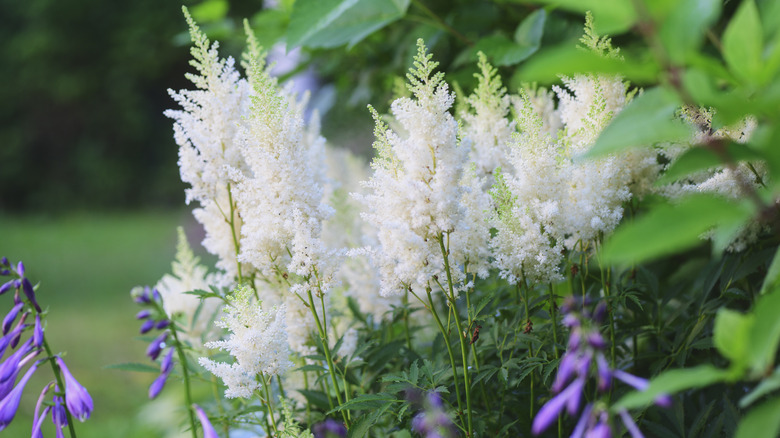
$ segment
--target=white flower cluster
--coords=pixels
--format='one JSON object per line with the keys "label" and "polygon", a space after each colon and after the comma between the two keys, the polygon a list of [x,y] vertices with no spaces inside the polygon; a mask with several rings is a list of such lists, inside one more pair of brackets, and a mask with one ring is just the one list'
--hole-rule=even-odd
{"label": "white flower cluster", "polygon": [[413,97],[396,99],[391,106],[391,111],[403,132],[389,130],[374,111],[377,157],[373,162],[374,174],[365,184],[371,193],[358,197],[367,207],[363,217],[378,230],[379,247],[372,249],[372,257],[379,269],[381,282],[380,294],[386,296],[400,293],[409,288],[418,292],[424,291],[433,277],[445,278],[443,244],[453,265],[463,265],[468,252],[465,236],[455,239],[453,232],[465,233],[472,228],[463,222],[467,219],[461,201],[464,191],[460,183],[468,157],[468,149],[458,142],[457,123],[449,111],[454,99],[443,79],[443,73],[432,74],[438,63],[431,61],[432,55],[427,54],[422,40],[418,40],[418,51],[412,71],[407,75]]}
{"label": "white flower cluster", "polygon": [[173,320],[179,315],[183,316],[183,332],[179,332],[182,339],[190,342],[194,347],[199,347],[202,339],[211,337],[213,330],[212,322],[215,315],[220,306],[220,300],[213,297],[202,299],[186,292],[198,290],[208,291],[215,281],[213,275],[207,274],[207,268],[199,263],[199,259],[195,257],[185,235],[183,228],[178,227],[178,240],[176,257],[172,265],[172,274],[165,274],[155,287],[162,296],[164,309],[169,318]]}
{"label": "white flower cluster", "polygon": [[194,44],[191,50],[193,58],[192,64],[199,74],[187,74],[197,90],[168,91],[181,106],[182,110],[169,110],[164,113],[174,120],[174,137],[179,147],[179,164],[182,181],[190,185],[186,192],[186,202],[197,201],[201,206],[193,212],[196,219],[205,227],[206,235],[203,244],[208,251],[218,256],[217,267],[226,273],[225,278],[234,278],[238,271],[235,246],[229,221],[239,221],[236,226],[240,228],[240,222],[236,215],[230,216],[233,210],[229,200],[227,172],[229,168],[244,168],[242,157],[238,145],[239,122],[248,110],[250,87],[236,69],[232,58],[223,59],[219,57],[217,41],[211,45],[204,33],[200,31],[188,12],[184,10]]}
{"label": "white flower cluster", "polygon": [[281,306],[274,309],[272,313],[263,311],[261,303],[254,300],[254,292],[250,287],[240,286],[229,299],[229,305],[225,309],[226,313],[221,321],[216,322],[218,326],[229,330],[231,336],[225,340],[210,342],[205,345],[209,348],[218,348],[229,352],[235,359],[234,363],[215,362],[207,358],[200,358],[199,364],[222,379],[226,386],[225,396],[229,398],[250,398],[252,394],[261,384],[259,380],[283,374],[294,365],[289,360],[290,351],[288,346],[285,319],[285,307]]}

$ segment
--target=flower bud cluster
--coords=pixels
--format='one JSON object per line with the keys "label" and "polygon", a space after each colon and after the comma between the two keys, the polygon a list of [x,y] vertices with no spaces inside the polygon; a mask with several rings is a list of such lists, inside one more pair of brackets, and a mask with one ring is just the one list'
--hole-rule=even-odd
{"label": "flower bud cluster", "polygon": [[[556,377],[552,386],[552,391],[557,394],[540,409],[533,421],[532,428],[533,435],[538,435],[548,428],[565,408],[571,417],[578,413],[586,383],[592,374],[596,376],[598,393],[604,395],[609,391],[614,377],[638,390],[644,390],[648,385],[648,381],[620,370],[612,369],[604,354],[607,344],[599,330],[607,313],[606,302],[600,302],[591,313],[587,307],[588,302],[582,303],[570,297],[561,308],[564,314],[563,324],[571,329],[566,352],[561,359]],[[571,438],[592,437],[608,438],[612,436],[612,426],[610,420],[610,413],[606,401],[598,400],[586,405],[572,434]],[[625,427],[633,438],[643,436],[629,414],[623,409],[619,415]],[[655,400],[658,405],[667,406],[671,403],[671,399],[664,395]]]}
{"label": "flower bud cluster", "polygon": [[413,417],[411,427],[412,431],[416,432],[425,438],[450,438],[459,436],[457,429],[452,420],[446,412],[441,396],[435,391],[428,392],[423,395],[413,390],[408,392],[407,397],[410,401],[422,404],[423,409]]}
{"label": "flower bud cluster", "polygon": [[[71,374],[61,357],[54,356],[32,363],[17,384],[17,379],[24,367],[43,351],[45,347],[44,330],[41,318],[42,310],[37,301],[34,287],[25,274],[25,266],[21,261],[13,265],[4,256],[0,261],[0,276],[9,278],[0,288],[0,296],[14,289],[13,306],[2,320],[2,336],[0,340],[0,360],[4,357],[7,349],[10,353],[0,364],[0,431],[6,428],[14,418],[19,407],[25,386],[43,361],[54,361],[59,374],[64,380],[64,404],[62,392],[57,387],[51,404],[41,412],[40,408],[46,394],[51,388],[51,383],[45,386],[40,396],[33,424],[33,436],[37,436],[48,413],[51,412],[51,419],[58,433],[68,424],[68,413],[83,421],[89,417],[94,407],[89,393]],[[31,336],[21,344],[22,333],[31,331]],[[31,315],[35,315],[33,324],[26,322]]]}
{"label": "flower bud cluster", "polygon": [[150,386],[148,394],[150,399],[156,398],[164,387],[170,373],[173,368],[173,360],[174,348],[171,343],[167,343],[168,338],[171,334],[169,329],[171,324],[163,309],[162,297],[156,288],[147,287],[142,288],[136,288],[131,293],[135,302],[145,307],[136,314],[136,319],[143,320],[140,330],[140,334],[145,334],[153,330],[163,330],[151,341],[145,353],[152,361],[156,361],[167,347],[168,351],[161,361],[160,374]]}

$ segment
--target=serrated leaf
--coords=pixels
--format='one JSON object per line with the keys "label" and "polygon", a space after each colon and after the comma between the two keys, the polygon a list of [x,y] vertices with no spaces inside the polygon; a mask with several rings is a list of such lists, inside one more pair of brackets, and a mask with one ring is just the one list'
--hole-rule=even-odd
{"label": "serrated leaf", "polygon": [[418,380],[419,376],[419,370],[417,361],[415,360],[412,364],[410,368],[409,376],[409,380],[413,385],[417,385]]}
{"label": "serrated leaf", "polygon": [[122,363],[109,365],[104,368],[107,369],[113,369],[125,371],[138,372],[145,372],[159,374],[160,372],[160,367],[141,363],[128,362],[126,363]]}
{"label": "serrated leaf", "polygon": [[742,370],[746,367],[748,358],[747,353],[749,338],[754,321],[753,315],[748,314],[744,314],[724,308],[720,308],[715,319],[713,333],[713,342],[719,353],[730,360],[733,368]]}
{"label": "serrated leaf", "polygon": [[723,35],[722,41],[723,55],[731,71],[746,80],[756,83],[760,78],[762,67],[763,30],[757,7],[753,0],[743,0],[740,6],[728,25]]}
{"label": "serrated leaf", "polygon": [[735,438],[775,438],[780,435],[780,397],[775,397],[750,410],[743,418],[740,422],[735,434]]}
{"label": "serrated leaf", "polygon": [[611,410],[616,413],[622,409],[630,409],[642,407],[653,403],[655,399],[664,394],[673,394],[684,390],[706,386],[729,379],[732,375],[729,371],[716,368],[710,365],[702,365],[694,368],[675,369],[664,372],[651,380],[649,386],[643,391],[634,391],[627,394],[612,406]]}
{"label": "serrated leaf", "polygon": [[701,242],[700,236],[706,231],[718,225],[729,224],[745,220],[750,217],[750,212],[723,198],[705,195],[693,195],[684,199],[677,205],[660,204],[647,214],[631,223],[627,223],[618,228],[605,244],[602,253],[602,262],[609,264],[627,265],[631,263],[639,263],[690,248]]}
{"label": "serrated leaf", "polygon": [[586,155],[588,157],[599,157],[632,147],[649,146],[663,142],[681,141],[691,136],[691,127],[675,116],[675,113],[680,106],[680,102],[676,95],[665,89],[658,87],[646,91],[631,101],[609,124],[603,131]]}
{"label": "serrated leaf", "polygon": [[360,395],[344,403],[327,413],[326,415],[330,415],[332,413],[347,410],[377,409],[388,403],[397,402],[402,402],[393,394],[383,392],[381,393]]}
{"label": "serrated leaf", "polygon": [[354,423],[353,423],[348,432],[348,438],[361,438],[365,437],[370,429],[376,422],[386,411],[390,405],[388,404],[375,411],[362,416]]}

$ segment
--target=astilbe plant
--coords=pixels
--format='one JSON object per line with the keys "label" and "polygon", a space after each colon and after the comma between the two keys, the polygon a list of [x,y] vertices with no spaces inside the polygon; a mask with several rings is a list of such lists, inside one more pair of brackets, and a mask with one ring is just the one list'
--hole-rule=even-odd
{"label": "astilbe plant", "polygon": [[[182,108],[165,112],[173,119],[182,180],[189,185],[186,199],[201,204],[194,214],[205,230],[204,248],[217,257],[215,274],[197,262],[182,231],[174,269],[154,287],[135,291],[143,333],[156,330],[146,354],[160,366],[148,394],[155,398],[172,375],[181,375],[193,437],[199,420],[204,436],[231,435],[231,429],[278,437],[363,436],[370,429],[379,437],[405,433],[428,437],[543,434],[557,421],[559,437],[565,432],[561,412],[580,417],[568,430],[573,437],[643,436],[639,426],[656,427],[659,408],[633,418],[628,401],[612,399],[630,387],[651,394],[658,405],[667,406],[671,396],[652,390],[652,383],[621,369],[652,376],[695,340],[701,348],[701,324],[671,349],[663,317],[676,318],[685,306],[670,316],[658,283],[666,280],[639,265],[627,270],[606,262],[605,243],[647,195],[679,199],[682,192],[709,191],[736,197],[746,187],[758,190],[767,172],[763,164],[731,166],[664,187],[657,179],[686,154],[687,143],[748,139],[757,122],[747,117],[733,128],[705,129],[714,120],[706,110],[688,107],[674,116],[677,124],[695,125],[697,135],[674,144],[638,141],[632,149],[599,151],[599,138],[653,92],[633,88],[622,75],[610,73],[576,73],[550,89],[527,85],[516,94],[508,93],[495,69],[480,52],[476,88],[469,97],[455,96],[423,40],[419,40],[405,91],[383,116],[373,109],[376,157],[369,168],[336,162],[352,160],[331,148],[320,135],[318,118],[305,119],[306,96],[297,96],[275,79],[248,24],[243,77],[230,58],[224,59],[184,9],[193,41],[195,75],[189,75],[196,89],[170,93]],[[609,39],[596,33],[592,16],[587,14],[580,50],[618,72],[624,61]],[[734,251],[746,248],[767,227],[749,225],[725,237],[703,227],[699,233]],[[190,389],[201,384],[210,386],[213,399]]]}

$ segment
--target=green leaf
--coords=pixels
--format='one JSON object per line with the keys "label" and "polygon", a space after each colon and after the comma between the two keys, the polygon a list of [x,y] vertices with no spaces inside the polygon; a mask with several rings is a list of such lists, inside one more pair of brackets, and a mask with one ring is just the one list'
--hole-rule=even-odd
{"label": "green leaf", "polygon": [[723,198],[706,195],[693,195],[683,199],[677,205],[661,204],[644,216],[631,223],[627,223],[619,227],[611,237],[607,239],[602,252],[602,262],[623,265],[638,263],[693,247],[701,242],[700,236],[712,227],[722,224],[728,224],[747,219],[750,215],[745,209]]}
{"label": "green leaf", "polygon": [[160,374],[160,367],[147,364],[139,363],[129,362],[127,363],[122,363],[109,365],[104,368],[107,369],[115,369],[124,371],[139,372],[146,372]]}
{"label": "green leaf", "polygon": [[762,26],[756,5],[753,0],[744,0],[724,32],[722,41],[723,55],[732,72],[750,82],[758,82],[762,69],[762,59],[763,33]]}
{"label": "green leaf", "polygon": [[776,289],[778,285],[778,280],[780,280],[780,247],[778,247],[777,251],[776,251],[763,282],[760,292],[762,295],[766,293],[771,289]]}
{"label": "green leaf", "polygon": [[654,88],[645,92],[631,101],[611,122],[604,130],[586,156],[595,157],[605,155],[625,148],[641,146],[649,146],[661,142],[680,141],[691,136],[691,128],[674,116],[680,103],[675,94],[661,88]]}
{"label": "green leaf", "polygon": [[534,46],[526,46],[520,45],[513,41],[502,35],[493,35],[481,39],[472,47],[467,50],[464,55],[459,56],[455,64],[461,64],[466,60],[476,60],[478,51],[484,52],[494,66],[507,66],[514,65],[526,59],[538,50],[538,45]]}
{"label": "green leaf", "polygon": [[774,362],[780,341],[780,317],[778,317],[778,309],[780,309],[780,288],[775,287],[769,291],[758,300],[755,305],[755,322],[751,331],[748,353],[750,357],[750,362],[755,375],[765,375]]}
{"label": "green leaf", "polygon": [[745,408],[762,397],[780,388],[780,367],[778,367],[771,376],[761,381],[761,383],[741,399],[739,403],[740,408]]}
{"label": "green leaf", "polygon": [[408,9],[410,0],[296,0],[287,32],[287,39],[288,49],[298,46],[303,46],[313,48],[331,48],[343,45],[353,46],[372,33],[403,17]]}
{"label": "green leaf", "polygon": [[560,76],[572,76],[576,74],[589,73],[619,74],[628,79],[644,82],[655,81],[660,70],[656,61],[648,57],[640,59],[635,59],[627,57],[623,60],[603,57],[589,50],[583,50],[568,43],[560,46],[543,50],[536,54],[523,65],[514,75],[513,82],[531,82],[548,83],[557,82]]}
{"label": "green leaf", "polygon": [[681,0],[676,5],[674,9],[663,23],[659,33],[659,37],[672,62],[678,64],[684,64],[689,54],[699,49],[707,29],[720,16],[721,0]]}
{"label": "green leaf", "polygon": [[542,36],[546,19],[546,11],[543,9],[538,9],[527,16],[518,26],[514,35],[514,40],[519,46],[534,47],[538,47],[541,41]]}
{"label": "green leaf", "polygon": [[329,402],[327,396],[323,392],[310,390],[298,389],[297,391],[306,398],[307,402],[312,405],[317,407],[323,410],[328,410],[330,407]]}
{"label": "green leaf", "polygon": [[225,0],[207,0],[199,4],[191,6],[189,9],[192,16],[196,22],[204,23],[213,22],[221,20],[226,16],[229,6],[228,2]]}
{"label": "green leaf", "polygon": [[775,438],[780,435],[780,397],[775,397],[765,402],[759,406],[751,410],[740,422],[735,434],[735,438]]}
{"label": "green leaf", "polygon": [[[654,183],[658,186],[670,183],[678,180],[692,173],[723,165],[723,159],[710,149],[702,147],[694,147],[687,150],[671,164],[664,174]],[[733,143],[729,143],[726,149],[727,155],[735,161],[758,161],[763,159],[763,156],[743,144]]]}
{"label": "green leaf", "polygon": [[754,321],[753,315],[741,313],[724,308],[720,308],[716,316],[713,331],[713,342],[720,354],[729,359],[732,363],[732,368],[740,370],[740,372],[745,369],[748,358],[747,351],[749,339]]}
{"label": "green leaf", "polygon": [[644,391],[634,391],[627,394],[612,406],[611,410],[617,412],[623,409],[632,409],[646,406],[654,402],[656,398],[665,394],[671,395],[680,391],[707,386],[727,379],[732,375],[729,371],[716,368],[711,365],[702,365],[694,368],[675,369],[664,372],[651,380],[649,385]]}
{"label": "green leaf", "polygon": [[361,416],[350,428],[348,434],[348,438],[362,438],[366,436],[371,428],[376,422],[387,410],[391,404],[387,404],[379,409]]}
{"label": "green leaf", "polygon": [[396,402],[402,402],[397,399],[395,395],[389,393],[381,392],[382,393],[360,395],[344,403],[327,413],[326,415],[330,415],[331,413],[346,410],[376,409],[380,408],[389,403]]}
{"label": "green leaf", "polygon": [[600,34],[618,34],[628,30],[637,22],[637,15],[632,2],[624,0],[543,0],[540,2],[559,6],[565,9],[581,13],[589,11],[593,14],[595,31]]}

